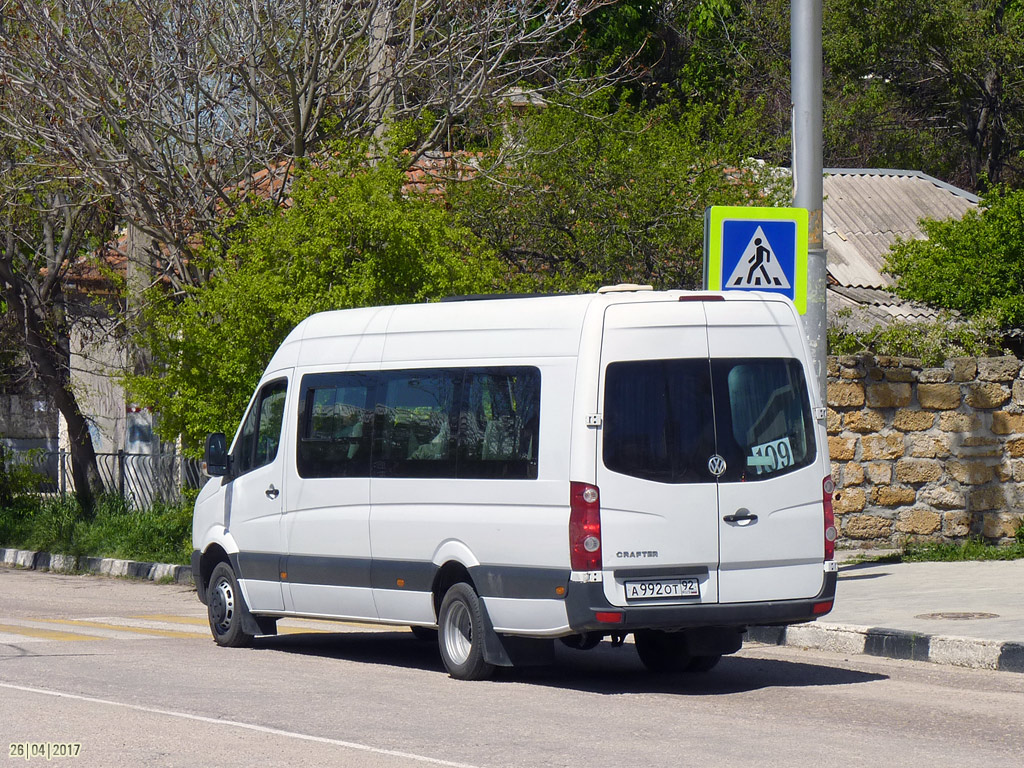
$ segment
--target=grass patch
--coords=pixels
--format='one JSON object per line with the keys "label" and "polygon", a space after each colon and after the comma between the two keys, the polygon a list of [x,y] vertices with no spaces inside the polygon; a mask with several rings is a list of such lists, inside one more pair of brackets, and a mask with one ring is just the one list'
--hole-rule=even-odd
{"label": "grass patch", "polygon": [[1024,539],[1018,530],[1017,540],[1009,545],[998,546],[990,544],[981,539],[974,538],[955,543],[922,543],[908,544],[900,557],[903,562],[945,562],[1024,559]]}
{"label": "grass patch", "polygon": [[905,562],[945,562],[1013,560],[1024,559],[1024,523],[1015,533],[1015,540],[1009,544],[999,545],[992,544],[979,537],[957,542],[907,542],[901,551],[886,552],[880,555],[855,555],[844,560],[844,565],[869,564],[887,564]]}
{"label": "grass patch", "polygon": [[147,511],[134,511],[118,496],[104,496],[98,500],[94,515],[90,518],[85,516],[73,496],[44,499],[22,497],[14,504],[0,508],[0,545],[17,548],[79,556],[116,558],[147,562],[186,564],[190,562],[192,547],[191,540],[192,502],[189,498],[178,504],[158,502]]}

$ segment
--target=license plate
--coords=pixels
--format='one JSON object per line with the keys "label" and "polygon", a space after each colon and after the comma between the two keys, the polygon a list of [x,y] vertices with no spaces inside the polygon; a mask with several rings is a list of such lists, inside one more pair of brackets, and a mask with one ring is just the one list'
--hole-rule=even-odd
{"label": "license plate", "polygon": [[699,597],[699,582],[697,578],[678,578],[674,579],[653,579],[629,581],[624,582],[626,600],[632,600]]}

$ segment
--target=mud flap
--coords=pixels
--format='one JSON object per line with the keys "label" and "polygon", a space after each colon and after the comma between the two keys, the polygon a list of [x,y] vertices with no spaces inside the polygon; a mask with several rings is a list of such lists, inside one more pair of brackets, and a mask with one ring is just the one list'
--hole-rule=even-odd
{"label": "mud flap", "polygon": [[265,635],[277,635],[277,617],[272,616],[254,615],[250,612],[244,600],[242,600],[242,611],[241,615],[242,627],[246,633],[254,636]]}
{"label": "mud flap", "polygon": [[481,601],[482,610],[485,627],[484,657],[487,662],[496,666],[508,667],[542,665],[554,663],[554,640],[530,638],[500,634],[495,631],[485,607]]}

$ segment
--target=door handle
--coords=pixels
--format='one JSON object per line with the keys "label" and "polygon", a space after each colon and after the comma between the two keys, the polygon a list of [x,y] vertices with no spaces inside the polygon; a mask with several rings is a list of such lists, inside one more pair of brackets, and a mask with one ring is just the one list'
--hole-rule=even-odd
{"label": "door handle", "polygon": [[736,523],[744,525],[754,524],[759,517],[755,514],[751,513],[747,508],[740,508],[733,514],[727,515],[722,518],[726,523]]}
{"label": "door handle", "polygon": [[274,500],[279,496],[280,492],[279,490],[275,488],[272,483],[269,488],[265,492],[265,494],[269,499]]}

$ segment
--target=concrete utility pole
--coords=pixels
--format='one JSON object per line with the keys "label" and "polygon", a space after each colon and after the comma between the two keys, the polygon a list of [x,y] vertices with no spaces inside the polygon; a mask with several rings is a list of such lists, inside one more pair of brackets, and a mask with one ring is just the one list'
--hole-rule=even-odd
{"label": "concrete utility pole", "polygon": [[822,53],[822,0],[791,0],[791,60],[792,94],[794,207],[807,209],[809,216],[808,249],[808,289],[807,310],[803,318],[823,401],[826,395],[827,373],[826,253],[823,244],[822,218],[823,186]]}

